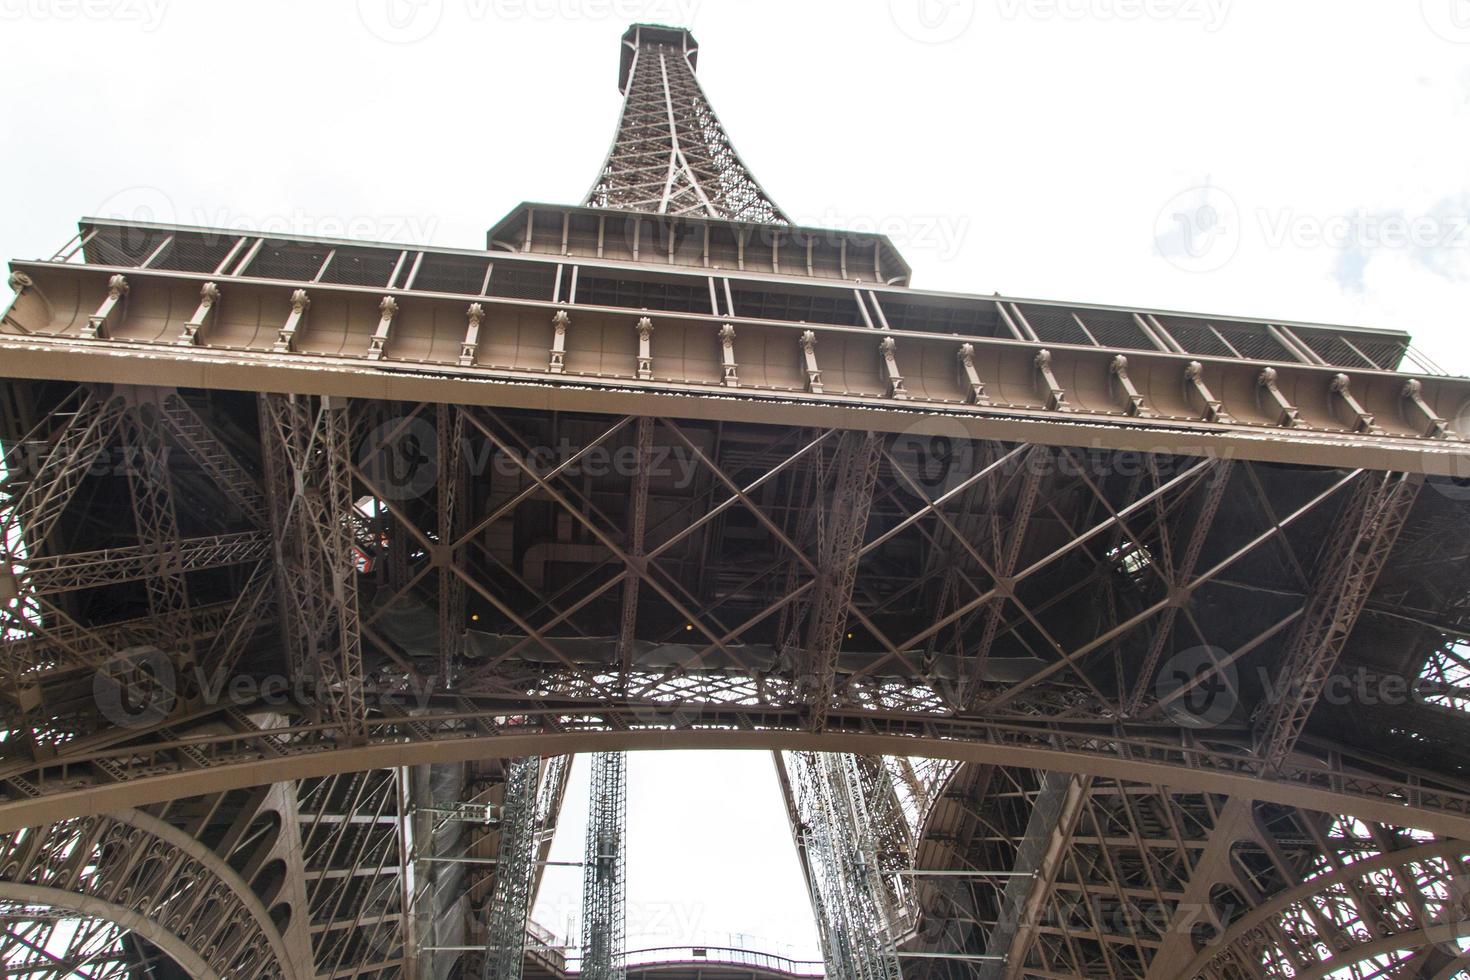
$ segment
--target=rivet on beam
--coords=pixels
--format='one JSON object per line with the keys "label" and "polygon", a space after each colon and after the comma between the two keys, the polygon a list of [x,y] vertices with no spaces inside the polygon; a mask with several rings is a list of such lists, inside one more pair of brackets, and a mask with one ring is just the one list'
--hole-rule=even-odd
{"label": "rivet on beam", "polygon": [[118,305],[129,290],[129,285],[124,276],[118,274],[112,276],[108,284],[108,295],[83,328],[81,334],[83,339],[107,339],[109,332],[108,322]]}
{"label": "rivet on beam", "polygon": [[570,317],[566,310],[558,310],[553,319],[554,332],[548,369],[549,373],[564,374],[565,362],[567,330],[570,322]]}
{"label": "rivet on beam", "polygon": [[1034,362],[1047,393],[1045,406],[1047,410],[1060,411],[1069,411],[1070,407],[1067,403],[1064,390],[1060,385],[1052,368],[1052,355],[1049,350],[1043,349],[1036,354]]}
{"label": "rivet on beam", "polygon": [[739,383],[737,372],[737,365],[733,346],[736,334],[734,326],[727,323],[722,326],[718,335],[721,344],[722,360],[722,385],[729,387],[737,387]]}
{"label": "rivet on beam", "polygon": [[814,331],[806,330],[800,334],[798,342],[803,352],[805,369],[807,377],[806,391],[819,394],[823,392],[823,387],[821,381],[821,373],[816,360],[815,349],[817,339]]}
{"label": "rivet on beam", "polygon": [[201,288],[199,305],[190,320],[186,322],[176,344],[191,346],[198,345],[200,332],[207,323],[221,297],[220,289],[215,282],[206,282]]}
{"label": "rivet on beam", "polygon": [[374,335],[371,339],[367,356],[369,360],[381,360],[384,354],[385,346],[389,337],[393,320],[399,310],[399,306],[395,298],[391,296],[385,296],[380,303],[380,321]]}
{"label": "rivet on beam", "polygon": [[1110,373],[1117,380],[1125,395],[1125,411],[1127,415],[1135,417],[1144,417],[1152,414],[1145,409],[1143,397],[1131,380],[1128,373],[1128,362],[1126,356],[1119,354],[1114,357],[1110,364]]}
{"label": "rivet on beam", "polygon": [[1203,379],[1203,365],[1197,361],[1192,361],[1187,364],[1184,374],[1186,386],[1186,394],[1191,388],[1200,398],[1204,404],[1203,420],[1209,422],[1229,422],[1232,418],[1222,409],[1222,402],[1213,396]]}
{"label": "rivet on beam", "polygon": [[651,344],[651,337],[654,327],[652,319],[645,316],[638,320],[636,327],[639,338],[639,347],[637,377],[641,380],[651,380],[653,376],[652,369]]}
{"label": "rivet on beam", "polygon": [[1277,424],[1283,427],[1296,427],[1299,422],[1299,410],[1288,402],[1277,384],[1278,376],[1276,369],[1268,367],[1263,369],[1258,377],[1258,386],[1266,392],[1278,408],[1280,413]]}
{"label": "rivet on beam", "polygon": [[294,350],[294,341],[297,331],[310,304],[309,296],[304,289],[297,289],[292,293],[291,300],[292,310],[285,323],[278,333],[278,338],[273,347],[274,352],[289,352]]}
{"label": "rivet on beam", "polygon": [[1337,373],[1333,378],[1330,384],[1330,391],[1341,400],[1355,417],[1354,431],[1365,433],[1377,433],[1381,431],[1375,422],[1374,416],[1367,413],[1350,391],[1350,377],[1344,373]]}
{"label": "rivet on beam", "polygon": [[879,349],[888,386],[888,396],[898,400],[903,400],[908,398],[903,379],[899,371],[896,361],[896,342],[893,337],[889,336],[880,340]]}
{"label": "rivet on beam", "polygon": [[1410,424],[1415,424],[1416,420],[1410,414],[1410,409],[1419,416],[1417,422],[1427,438],[1438,439],[1446,438],[1450,432],[1447,422],[1436,415],[1422,397],[1422,382],[1418,379],[1409,379],[1403,386],[1401,396],[1405,403],[1405,415]]}
{"label": "rivet on beam", "polygon": [[480,328],[484,318],[484,306],[479,303],[474,303],[469,306],[467,311],[468,323],[465,337],[461,347],[459,358],[459,365],[464,367],[473,366],[477,352]]}
{"label": "rivet on beam", "polygon": [[969,388],[967,403],[977,405],[989,405],[990,401],[985,391],[985,386],[978,374],[974,361],[974,346],[970,343],[960,344],[957,354],[957,361],[960,367],[961,377],[961,383]]}

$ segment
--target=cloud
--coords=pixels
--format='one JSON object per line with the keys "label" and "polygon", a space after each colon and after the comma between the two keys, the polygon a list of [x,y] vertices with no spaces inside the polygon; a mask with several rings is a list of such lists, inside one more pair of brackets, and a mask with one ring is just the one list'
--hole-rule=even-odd
{"label": "cloud", "polygon": [[1341,289],[1361,294],[1367,287],[1369,266],[1377,262],[1399,262],[1452,283],[1470,282],[1470,192],[1463,192],[1457,196],[1443,197],[1429,208],[1417,214],[1404,209],[1373,211],[1360,210],[1329,224],[1350,230],[1336,242],[1337,254],[1332,274]]}

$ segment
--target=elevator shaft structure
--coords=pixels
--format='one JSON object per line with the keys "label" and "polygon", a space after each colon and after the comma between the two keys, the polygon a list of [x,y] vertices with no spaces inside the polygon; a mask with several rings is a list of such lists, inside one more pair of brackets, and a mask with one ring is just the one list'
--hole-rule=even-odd
{"label": "elevator shaft structure", "polygon": [[493,890],[486,914],[486,951],[482,980],[521,980],[526,942],[526,930],[536,870],[536,835],[540,760],[529,756],[508,761],[501,808],[499,849]]}
{"label": "elevator shaft structure", "polygon": [[593,753],[591,760],[591,786],[584,862],[581,976],[587,980],[622,980],[626,977],[625,952],[626,920],[626,874],[625,831],[627,819],[627,789],[626,754],[621,752]]}

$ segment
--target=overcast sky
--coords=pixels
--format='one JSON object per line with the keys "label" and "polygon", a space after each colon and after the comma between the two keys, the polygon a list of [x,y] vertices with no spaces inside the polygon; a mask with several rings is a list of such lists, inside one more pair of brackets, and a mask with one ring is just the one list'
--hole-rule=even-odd
{"label": "overcast sky", "polygon": [[[692,25],[701,44],[700,78],[746,161],[779,204],[801,223],[891,232],[913,266],[916,287],[1401,328],[1451,371],[1470,374],[1470,226],[1470,0],[850,0],[838,3],[750,0],[0,0],[0,82],[6,95],[0,256],[48,256],[70,236],[81,214],[482,248],[485,229],[520,201],[578,202],[591,182],[617,122],[617,40],[629,21],[644,20]],[[809,942],[812,932],[767,757],[638,757],[633,768],[633,902],[703,901],[700,928]],[[652,929],[649,945],[682,940]]]}

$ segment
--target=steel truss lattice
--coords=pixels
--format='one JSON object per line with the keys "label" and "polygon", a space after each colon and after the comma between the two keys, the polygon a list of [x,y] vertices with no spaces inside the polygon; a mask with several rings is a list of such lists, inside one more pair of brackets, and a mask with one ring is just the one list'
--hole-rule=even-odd
{"label": "steel truss lattice", "polygon": [[[15,263],[17,300],[0,325],[9,379],[0,388],[0,638],[0,964],[10,971],[335,980],[575,974],[573,957],[528,916],[548,855],[573,752],[592,753],[593,784],[583,871],[582,976],[625,976],[627,748],[800,749],[779,770],[833,980],[998,980],[1462,977],[1469,967],[1470,783],[1457,767],[1470,732],[1470,499],[1453,480],[1470,454],[1455,427],[1470,381],[1399,372],[1409,340],[1400,333],[919,292],[891,243],[793,228],[739,159],[701,89],[689,32],[641,25],[625,37],[620,127],[585,209],[526,205],[501,223],[486,254],[92,221],[55,260]],[[1429,680],[1428,697],[1395,704],[1332,696],[1345,678]],[[481,826],[438,827],[435,809],[451,803]]]}
{"label": "steel truss lattice", "polygon": [[[882,760],[854,755],[798,752],[790,755],[789,768],[800,825],[799,833],[807,858],[811,893],[829,976],[868,980],[903,980],[896,944],[910,921],[904,905],[907,889],[891,875],[885,875],[884,848],[892,839],[884,830],[902,824]],[[908,858],[906,846],[900,854]]]}
{"label": "steel truss lattice", "polygon": [[487,945],[483,974],[484,980],[521,980],[525,952],[527,919],[530,909],[535,873],[537,811],[540,759],[531,757],[509,760],[500,820],[500,843],[493,894],[487,910]]}
{"label": "steel truss lattice", "polygon": [[625,976],[626,878],[625,832],[627,817],[627,777],[625,752],[594,753],[591,759],[591,784],[584,864],[582,923],[581,975],[588,980],[622,980]]}
{"label": "steel truss lattice", "polygon": [[631,51],[631,67],[624,83],[625,100],[612,148],[585,203],[592,206],[653,213],[690,214],[765,224],[786,223],[786,217],[763,190],[740,159],[695,76],[693,42],[687,31],[642,26],[633,28],[623,42]]}

